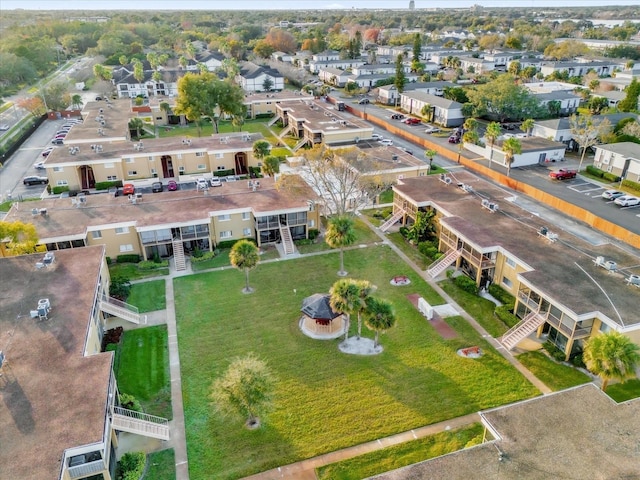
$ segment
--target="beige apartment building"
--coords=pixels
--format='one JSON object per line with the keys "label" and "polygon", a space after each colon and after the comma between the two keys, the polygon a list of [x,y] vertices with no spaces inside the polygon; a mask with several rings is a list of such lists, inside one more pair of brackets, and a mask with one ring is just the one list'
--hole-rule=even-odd
{"label": "beige apartment building", "polygon": [[439,249],[446,254],[426,270],[434,279],[452,265],[476,281],[479,288],[486,288],[492,283],[498,284],[515,297],[515,314],[521,321],[500,339],[508,350],[535,331],[539,338],[544,335],[569,357],[580,351],[585,340],[601,332],[616,330],[626,335],[636,343],[640,343],[640,317],[637,312],[640,301],[640,256],[610,244],[593,245],[567,232],[550,230],[539,217],[519,207],[515,196],[467,172],[458,172],[450,175],[408,178],[394,186],[394,215],[381,229],[386,230],[396,222],[412,223],[418,211],[435,209]]}

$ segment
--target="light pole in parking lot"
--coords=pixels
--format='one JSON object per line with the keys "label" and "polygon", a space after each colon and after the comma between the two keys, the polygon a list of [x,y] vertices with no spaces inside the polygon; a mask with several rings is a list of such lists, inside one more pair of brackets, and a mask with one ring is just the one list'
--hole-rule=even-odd
{"label": "light pole in parking lot", "polygon": [[458,165],[460,163],[461,153],[463,146],[462,140],[460,140],[460,141],[458,144],[458,150],[457,161]]}

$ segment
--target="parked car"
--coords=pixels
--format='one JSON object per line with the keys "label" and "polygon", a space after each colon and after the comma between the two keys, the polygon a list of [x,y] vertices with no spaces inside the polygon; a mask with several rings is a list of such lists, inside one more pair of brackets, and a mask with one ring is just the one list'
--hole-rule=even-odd
{"label": "parked car", "polygon": [[624,195],[625,195],[625,193],[621,191],[615,190],[605,190],[602,194],[602,198],[609,200],[614,200]]}
{"label": "parked car", "polygon": [[38,161],[32,166],[36,169],[45,169],[44,161]]}
{"label": "parked car", "polygon": [[45,158],[56,148],[52,146],[53,147],[48,147],[44,150],[41,152],[41,156]]}
{"label": "parked car", "polygon": [[176,181],[174,180],[169,180],[167,184],[167,190],[170,191],[174,191],[178,190],[178,185]]}
{"label": "parked car", "polygon": [[425,133],[426,133],[430,134],[440,132],[440,128],[432,126],[429,126],[429,127],[425,129]]}
{"label": "parked car", "polygon": [[416,125],[421,123],[420,119],[412,117],[410,117],[406,119],[402,122],[408,125]]}
{"label": "parked car", "polygon": [[550,178],[558,180],[562,180],[575,178],[577,175],[577,170],[571,169],[562,168],[558,170],[550,172],[549,175]]}
{"label": "parked car", "polygon": [[118,197],[120,193],[119,187],[113,186],[108,188],[108,194],[114,196],[114,197]]}
{"label": "parked car", "polygon": [[101,96],[96,96],[95,99],[95,101],[99,101],[103,100],[103,97]]}
{"label": "parked car", "polygon": [[629,195],[624,195],[619,197],[614,200],[614,203],[622,207],[635,206],[640,205],[640,198]]}
{"label": "parked car", "polygon": [[0,131],[5,131],[9,130],[10,126],[7,124],[0,124]]}
{"label": "parked car", "polygon": [[459,144],[461,140],[461,136],[459,135],[453,134],[455,135],[451,135],[448,139],[448,143],[457,144]]}
{"label": "parked car", "polygon": [[213,187],[220,187],[222,186],[222,182],[220,178],[215,176],[210,179],[210,185]]}
{"label": "parked car", "polygon": [[391,115],[391,119],[396,120],[403,120],[401,119],[405,118],[403,114],[396,113]]}
{"label": "parked car", "polygon": [[63,145],[64,143],[63,139],[61,138],[56,138],[52,139],[51,143],[55,145]]}
{"label": "parked car", "polygon": [[163,186],[162,182],[158,181],[152,183],[152,192],[155,193],[162,192],[163,190]]}
{"label": "parked car", "polygon": [[408,154],[411,155],[413,155],[413,151],[411,149],[405,148],[403,146],[402,150]]}
{"label": "parked car", "polygon": [[209,185],[208,181],[204,178],[198,178],[196,181],[196,186],[198,190],[202,189],[206,189],[210,186]]}
{"label": "parked car", "polygon": [[386,146],[391,146],[393,145],[393,141],[390,139],[383,139],[379,141],[380,144]]}
{"label": "parked car", "polygon": [[49,181],[47,177],[37,176],[28,176],[23,179],[23,184],[31,186],[31,185],[35,185],[39,184],[44,185],[48,183]]}
{"label": "parked car", "polygon": [[370,102],[371,101],[367,98],[363,98],[358,101],[358,104],[369,104]]}
{"label": "parked car", "polygon": [[382,135],[374,133],[371,136],[372,139],[378,141],[383,139]]}
{"label": "parked car", "polygon": [[127,183],[123,185],[123,187],[122,191],[123,195],[131,195],[135,194],[135,187],[134,185],[130,183]]}

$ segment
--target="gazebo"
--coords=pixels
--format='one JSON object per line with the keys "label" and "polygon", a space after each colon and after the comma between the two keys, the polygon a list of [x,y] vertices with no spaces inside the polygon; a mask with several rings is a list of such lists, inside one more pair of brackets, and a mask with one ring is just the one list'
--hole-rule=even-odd
{"label": "gazebo", "polygon": [[330,296],[327,294],[314,294],[304,299],[301,310],[303,315],[299,323],[300,328],[303,333],[311,338],[320,339],[333,339],[337,338],[344,333],[345,324],[343,315],[334,311],[331,307],[330,302]]}

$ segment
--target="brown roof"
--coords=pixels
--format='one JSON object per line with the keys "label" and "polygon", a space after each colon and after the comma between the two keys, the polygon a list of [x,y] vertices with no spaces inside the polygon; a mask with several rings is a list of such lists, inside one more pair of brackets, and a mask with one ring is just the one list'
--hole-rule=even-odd
{"label": "brown roof", "polygon": [[[136,227],[163,226],[169,224],[178,224],[199,220],[208,221],[211,215],[217,215],[229,210],[240,209],[252,210],[257,216],[275,211],[308,209],[307,199],[313,200],[317,198],[310,187],[299,180],[295,189],[276,189],[273,178],[262,178],[258,189],[254,192],[248,188],[247,181],[224,182],[222,187],[209,188],[207,195],[197,191],[180,191],[145,194],[141,202],[132,205],[126,196],[114,197],[108,194],[88,195],[85,206],[78,208],[72,206],[70,198],[58,198],[39,201],[12,208],[4,220],[9,221],[17,220],[35,224],[40,240],[44,243],[49,239],[71,236],[84,236],[88,227],[134,222]],[[47,208],[47,216],[31,215],[32,208]]]}
{"label": "brown roof", "polygon": [[[631,273],[640,274],[640,257],[611,244],[593,245],[557,227],[522,209],[508,200],[513,194],[468,172],[456,172],[449,186],[434,176],[403,179],[403,183],[393,188],[423,207],[431,203],[448,216],[440,221],[469,239],[471,244],[482,250],[489,251],[501,248],[531,267],[532,271],[521,274],[522,278],[534,285],[535,289],[559,304],[567,307],[577,314],[585,314],[596,311],[602,312],[613,321],[623,326],[640,324],[637,308],[640,303],[640,289],[626,286],[625,279]],[[599,255],[614,261],[625,272],[612,274],[600,267],[595,266],[594,261]],[[543,225],[559,235],[558,242],[551,243],[537,233]],[[499,204],[499,211],[492,213],[481,206],[482,198]],[[466,193],[456,186],[457,182],[469,185],[473,188],[473,193]]]}
{"label": "brown roof", "polygon": [[[87,357],[83,356],[88,324],[92,310],[103,256],[102,246],[56,252],[56,260],[51,267],[36,269],[35,265],[44,255],[38,254],[0,259],[0,347],[4,352],[8,362],[0,379],[0,477],[8,479],[53,479],[59,477],[62,456],[65,449],[102,441],[112,358],[112,353],[103,353]],[[40,298],[48,298],[52,307],[47,320],[30,318],[30,311],[35,309]]]}
{"label": "brown roof", "polygon": [[483,414],[486,423],[496,431],[500,438],[492,442],[372,477],[376,480],[427,480],[488,479],[505,480],[590,479],[637,479],[640,471],[640,400],[617,404],[591,384],[584,386],[488,411]]}

